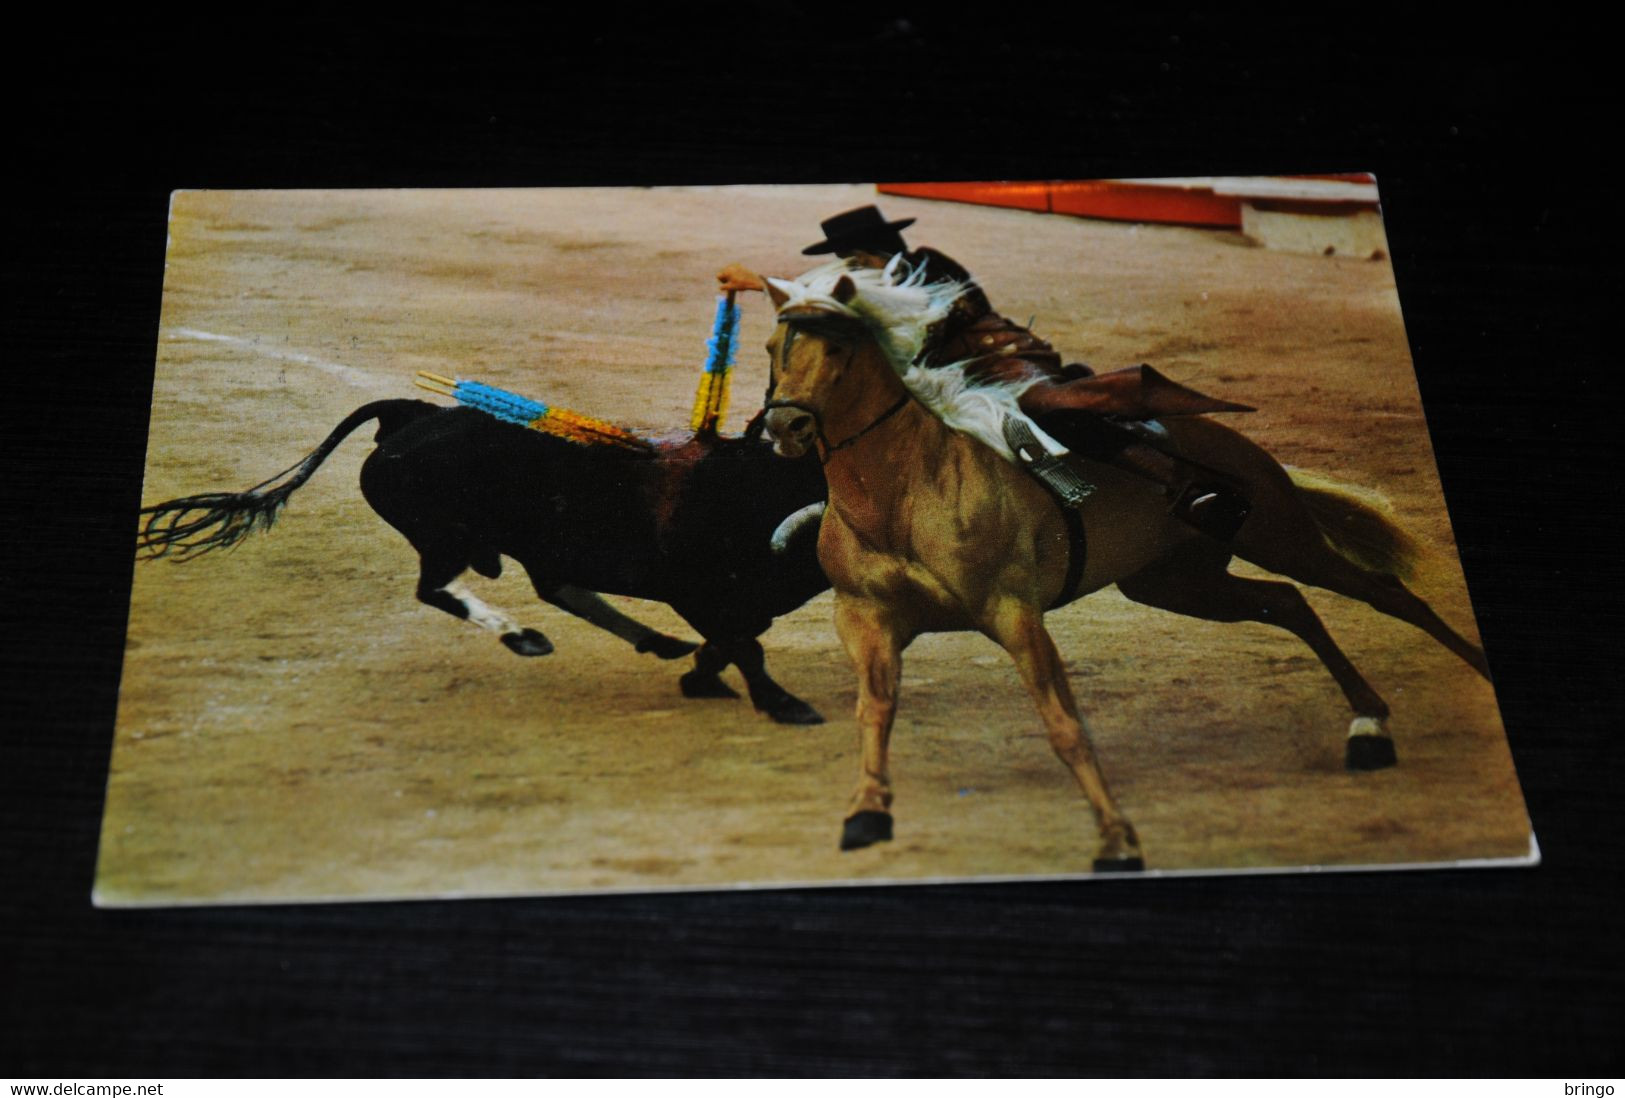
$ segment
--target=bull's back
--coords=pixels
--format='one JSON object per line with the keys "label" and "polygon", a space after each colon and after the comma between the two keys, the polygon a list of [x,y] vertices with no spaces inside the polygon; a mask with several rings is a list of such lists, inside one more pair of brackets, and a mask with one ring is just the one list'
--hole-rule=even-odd
{"label": "bull's back", "polygon": [[609,446],[585,446],[511,424],[470,409],[447,409],[405,425],[382,440],[362,469],[362,492],[379,514],[413,541],[447,539],[476,552],[499,553],[519,561],[541,582],[566,582],[604,592],[660,598],[654,517],[643,501],[655,462],[651,457]]}

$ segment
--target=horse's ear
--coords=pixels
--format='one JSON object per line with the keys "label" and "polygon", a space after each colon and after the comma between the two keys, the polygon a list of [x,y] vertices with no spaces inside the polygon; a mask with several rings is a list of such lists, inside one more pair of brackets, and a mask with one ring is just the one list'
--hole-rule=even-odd
{"label": "horse's ear", "polygon": [[779,286],[776,279],[769,278],[764,280],[767,292],[776,310],[782,308],[789,299],[788,293]]}
{"label": "horse's ear", "polygon": [[843,305],[848,304],[857,294],[855,285],[849,276],[843,275],[831,290],[831,295],[835,300]]}

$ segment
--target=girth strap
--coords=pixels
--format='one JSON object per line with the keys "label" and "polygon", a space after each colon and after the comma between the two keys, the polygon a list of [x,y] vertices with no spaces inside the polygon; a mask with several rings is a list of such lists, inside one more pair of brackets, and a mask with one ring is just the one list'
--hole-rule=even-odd
{"label": "girth strap", "polygon": [[1096,488],[1086,481],[1067,463],[1049,453],[1023,419],[1011,415],[1004,420],[1003,436],[1023,468],[1048,489],[1060,507],[1067,525],[1069,540],[1068,569],[1062,590],[1051,610],[1071,600],[1082,579],[1087,557],[1086,539],[1079,506]]}
{"label": "girth strap", "polygon": [[1069,550],[1068,567],[1062,589],[1056,600],[1048,609],[1056,609],[1073,600],[1082,581],[1087,559],[1087,545],[1085,531],[1080,511],[1076,506],[1067,506],[1063,504],[1061,508],[1066,523],[1069,539]]}

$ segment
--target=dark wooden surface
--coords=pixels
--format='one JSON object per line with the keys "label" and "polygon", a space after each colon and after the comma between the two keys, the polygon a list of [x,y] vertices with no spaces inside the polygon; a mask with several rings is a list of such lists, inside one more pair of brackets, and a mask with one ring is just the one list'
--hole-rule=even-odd
{"label": "dark wooden surface", "polygon": [[[1532,23],[1424,31],[1392,16],[1310,25],[1221,17],[1115,26],[1076,14],[1062,20],[795,4],[644,18],[610,8],[522,26],[449,12],[440,23],[208,25],[61,21],[12,42],[5,296],[4,631],[0,1075],[48,1078],[200,1074],[917,1073],[1528,1073],[1583,1079],[1618,1070],[1620,782],[1617,427],[1606,405],[1619,357],[1601,335],[1618,310],[1617,231],[1603,176],[1615,137],[1603,50]],[[167,193],[177,187],[676,183],[1251,173],[1323,170],[1378,171],[1403,305],[1447,492],[1517,762],[1547,861],[1540,869],[259,909],[98,912],[88,902],[115,702],[161,285]]]}

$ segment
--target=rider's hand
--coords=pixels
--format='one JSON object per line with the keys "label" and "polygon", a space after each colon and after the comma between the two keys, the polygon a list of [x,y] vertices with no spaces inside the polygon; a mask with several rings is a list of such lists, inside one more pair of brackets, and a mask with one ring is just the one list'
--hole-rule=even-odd
{"label": "rider's hand", "polygon": [[741,264],[735,263],[727,266],[717,274],[720,290],[724,292],[745,291],[763,292],[766,286],[760,277]]}

